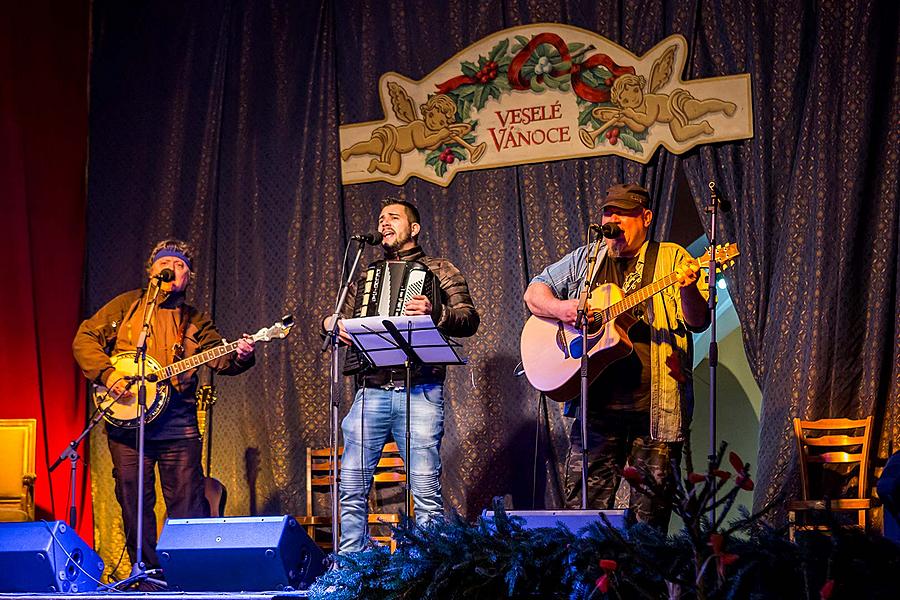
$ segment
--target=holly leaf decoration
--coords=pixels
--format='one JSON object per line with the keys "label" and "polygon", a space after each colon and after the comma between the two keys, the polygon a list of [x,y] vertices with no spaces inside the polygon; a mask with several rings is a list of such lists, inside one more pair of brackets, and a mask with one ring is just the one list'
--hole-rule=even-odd
{"label": "holly leaf decoration", "polygon": [[479,110],[483,108],[487,95],[488,86],[478,86],[474,96],[473,105]]}
{"label": "holly leaf decoration", "polygon": [[498,76],[491,83],[501,91],[501,93],[506,93],[511,92],[512,89],[507,76],[508,64],[500,66],[498,62]]}
{"label": "holly leaf decoration", "polygon": [[504,39],[494,46],[494,48],[489,52],[488,60],[497,62],[500,57],[505,54],[509,46],[509,39]]}
{"label": "holly leaf decoration", "polygon": [[469,61],[463,61],[461,64],[461,70],[463,74],[469,77],[475,77],[479,68],[473,63]]}
{"label": "holly leaf decoration", "polygon": [[635,132],[630,129],[626,127],[625,130],[626,132],[637,140],[642,141],[646,139],[648,135],[648,128],[641,132]]}
{"label": "holly leaf decoration", "polygon": [[628,148],[636,152],[643,152],[643,148],[639,141],[632,136],[624,132],[620,132],[619,136],[619,140]]}
{"label": "holly leaf decoration", "polygon": [[592,113],[593,105],[589,104],[580,112],[579,119],[579,126],[585,126],[589,123],[596,123]]}
{"label": "holly leaf decoration", "polygon": [[457,109],[457,113],[460,119],[465,119],[468,115],[470,111],[471,107],[471,102],[464,97],[455,97]]}

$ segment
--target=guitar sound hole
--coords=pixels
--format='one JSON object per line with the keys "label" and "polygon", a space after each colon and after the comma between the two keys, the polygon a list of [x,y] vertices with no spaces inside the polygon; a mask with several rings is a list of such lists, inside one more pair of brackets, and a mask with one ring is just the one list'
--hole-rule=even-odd
{"label": "guitar sound hole", "polygon": [[593,312],[589,321],[589,336],[597,333],[604,327],[605,323],[600,312]]}

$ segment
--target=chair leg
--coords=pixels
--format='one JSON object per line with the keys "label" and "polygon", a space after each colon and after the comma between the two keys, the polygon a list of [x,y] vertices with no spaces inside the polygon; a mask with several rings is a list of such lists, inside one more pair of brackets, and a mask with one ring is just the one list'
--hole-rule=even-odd
{"label": "chair leg", "polygon": [[795,540],[796,518],[796,514],[795,511],[789,511],[788,513],[789,531],[789,541],[793,543]]}

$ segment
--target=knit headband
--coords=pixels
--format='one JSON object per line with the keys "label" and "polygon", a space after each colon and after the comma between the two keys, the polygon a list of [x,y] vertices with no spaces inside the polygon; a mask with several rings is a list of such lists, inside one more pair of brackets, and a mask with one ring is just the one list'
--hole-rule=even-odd
{"label": "knit headband", "polygon": [[191,260],[183,253],[176,249],[168,248],[163,248],[156,253],[153,258],[153,263],[162,258],[167,257],[172,257],[177,258],[183,261],[190,271],[192,268]]}

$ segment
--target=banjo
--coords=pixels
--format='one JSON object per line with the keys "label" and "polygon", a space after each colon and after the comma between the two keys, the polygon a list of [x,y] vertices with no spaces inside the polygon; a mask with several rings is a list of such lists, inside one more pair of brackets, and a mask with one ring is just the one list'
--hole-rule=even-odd
{"label": "banjo", "polygon": [[[192,369],[197,368],[211,361],[236,351],[239,341],[228,343],[223,341],[223,344],[163,367],[157,360],[150,356],[146,355],[146,373],[147,405],[145,413],[145,423],[149,423],[162,414],[168,404],[171,394],[171,386],[166,383],[170,378]],[[99,410],[103,411],[104,420],[117,427],[130,429],[139,427],[139,411],[137,395],[116,399],[105,386],[95,385],[92,392],[93,401]],[[251,337],[251,341],[255,342],[286,338],[295,323],[291,315],[286,315],[270,327],[261,329]],[[111,356],[112,365],[115,370],[128,376],[138,376],[139,366],[135,359],[136,351],[126,351]]]}

